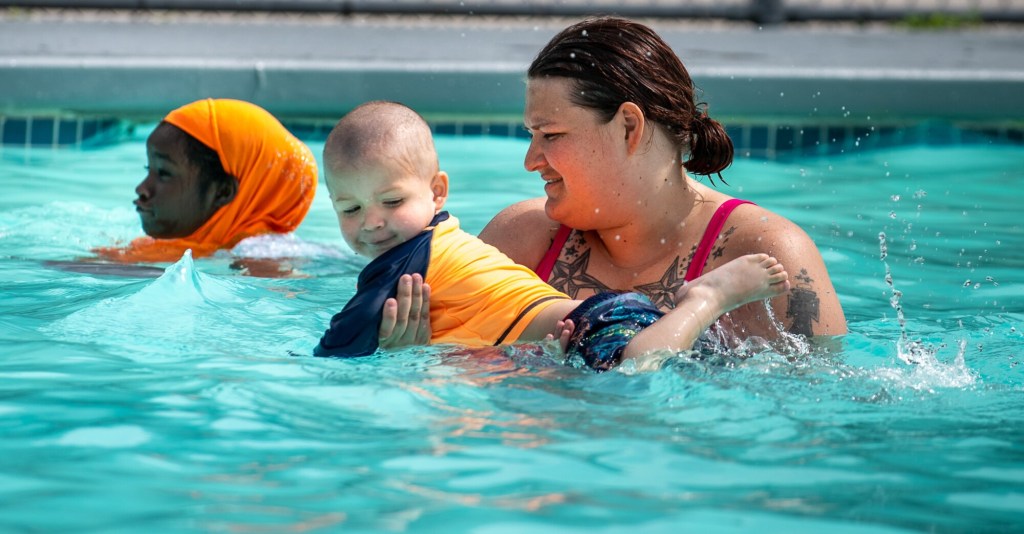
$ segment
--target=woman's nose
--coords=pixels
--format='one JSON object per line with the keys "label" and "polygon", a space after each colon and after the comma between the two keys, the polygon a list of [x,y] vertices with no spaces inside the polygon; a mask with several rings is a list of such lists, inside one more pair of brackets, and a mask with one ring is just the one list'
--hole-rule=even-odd
{"label": "woman's nose", "polygon": [[526,170],[531,172],[538,171],[543,165],[544,158],[541,151],[538,147],[536,142],[532,138],[524,160],[524,166]]}

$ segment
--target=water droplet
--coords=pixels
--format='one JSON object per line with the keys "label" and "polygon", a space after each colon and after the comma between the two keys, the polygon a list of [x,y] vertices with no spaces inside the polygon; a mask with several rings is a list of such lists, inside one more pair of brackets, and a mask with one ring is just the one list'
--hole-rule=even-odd
{"label": "water droplet", "polygon": [[617,242],[618,241],[621,239],[621,236],[617,234],[616,234],[614,238]]}
{"label": "water droplet", "polygon": [[969,279],[963,283],[963,287],[969,287],[971,284],[971,280]]}
{"label": "water droplet", "polygon": [[588,33],[586,29],[582,30],[581,35],[584,37],[588,36]]}
{"label": "water droplet", "polygon": [[573,51],[571,54],[570,52],[570,57],[571,59],[575,59],[576,55]]}
{"label": "water droplet", "polygon": [[784,92],[780,92],[780,97],[784,97]]}
{"label": "water droplet", "polygon": [[890,197],[892,201],[897,202],[901,199],[900,195],[896,194],[897,195],[893,195]]}
{"label": "water droplet", "polygon": [[893,211],[891,211],[889,215],[890,219],[895,219],[897,218],[897,214]]}

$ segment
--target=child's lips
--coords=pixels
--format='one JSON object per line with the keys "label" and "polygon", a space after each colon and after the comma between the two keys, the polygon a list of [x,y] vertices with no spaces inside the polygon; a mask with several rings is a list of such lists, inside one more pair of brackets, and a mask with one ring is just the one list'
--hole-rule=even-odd
{"label": "child's lips", "polygon": [[363,240],[364,245],[372,249],[389,248],[394,240],[395,240],[395,236],[391,236],[378,240]]}

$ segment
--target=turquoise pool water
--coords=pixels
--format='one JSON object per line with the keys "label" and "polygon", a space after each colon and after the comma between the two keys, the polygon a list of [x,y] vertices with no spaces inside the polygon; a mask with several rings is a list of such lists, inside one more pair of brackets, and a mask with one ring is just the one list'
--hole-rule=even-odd
{"label": "turquoise pool water", "polygon": [[[231,268],[231,255],[175,264],[159,278],[70,273],[45,266],[46,260],[70,260],[141,231],[130,202],[145,163],[142,132],[122,143],[80,150],[4,149],[0,153],[0,347],[0,531],[117,532],[735,532],[784,533],[1007,532],[1024,530],[1024,367],[1021,352],[1024,317],[1024,237],[1019,200],[1024,192],[1024,147],[920,146],[781,162],[740,160],[725,174],[732,194],[756,201],[800,223],[820,245],[848,316],[851,331],[834,352],[781,351],[750,347],[745,354],[700,361],[677,357],[657,372],[593,374],[523,350],[467,352],[426,348],[350,361],[308,357],[330,317],[350,297],[361,263],[345,248],[323,189],[296,236],[244,243],[246,256],[292,256],[303,278],[271,279],[243,276]],[[454,184],[449,208],[475,233],[503,205],[541,193],[540,180],[520,169],[525,142],[513,139],[439,137],[438,150]]]}

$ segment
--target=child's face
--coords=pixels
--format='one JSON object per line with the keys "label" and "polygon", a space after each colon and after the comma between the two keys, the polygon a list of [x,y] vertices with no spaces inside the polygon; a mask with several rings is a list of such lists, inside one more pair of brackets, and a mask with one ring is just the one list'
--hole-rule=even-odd
{"label": "child's face", "polygon": [[440,172],[432,177],[419,176],[400,166],[385,162],[380,164],[358,169],[339,167],[327,169],[327,181],[342,234],[346,242],[357,254],[373,259],[394,247],[410,239],[422,231],[442,208],[447,196],[447,174]]}

